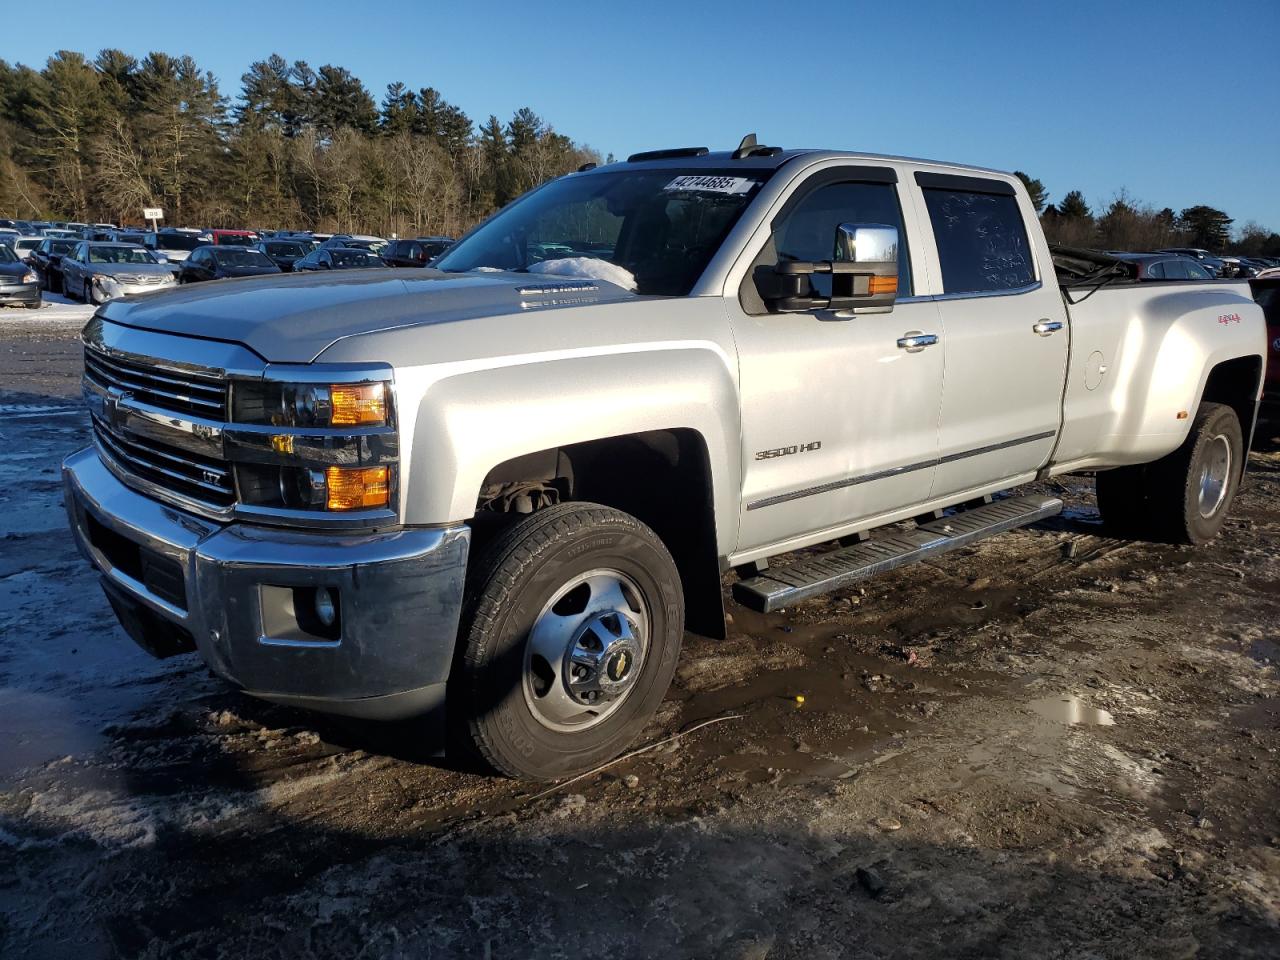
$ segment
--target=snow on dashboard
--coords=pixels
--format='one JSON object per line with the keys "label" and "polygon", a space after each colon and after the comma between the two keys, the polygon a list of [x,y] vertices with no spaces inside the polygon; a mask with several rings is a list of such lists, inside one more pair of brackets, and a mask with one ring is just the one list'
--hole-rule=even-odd
{"label": "snow on dashboard", "polygon": [[633,274],[624,268],[610,262],[596,258],[586,257],[576,257],[542,261],[528,266],[528,272],[534,273],[595,279],[609,282],[632,292],[636,291],[637,283]]}

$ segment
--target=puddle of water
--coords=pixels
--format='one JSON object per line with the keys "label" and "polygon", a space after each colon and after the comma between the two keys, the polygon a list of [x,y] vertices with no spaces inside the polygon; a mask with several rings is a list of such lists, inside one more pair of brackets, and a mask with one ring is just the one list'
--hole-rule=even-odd
{"label": "puddle of water", "polygon": [[102,737],[86,725],[61,698],[11,688],[0,689],[0,785],[6,785],[14,781],[20,771],[66,755],[84,755],[100,745]]}
{"label": "puddle of water", "polygon": [[1065,725],[1077,725],[1081,724],[1107,726],[1114,725],[1114,719],[1108,711],[1090,706],[1074,694],[1056,694],[1029,702],[1026,707],[1042,718]]}

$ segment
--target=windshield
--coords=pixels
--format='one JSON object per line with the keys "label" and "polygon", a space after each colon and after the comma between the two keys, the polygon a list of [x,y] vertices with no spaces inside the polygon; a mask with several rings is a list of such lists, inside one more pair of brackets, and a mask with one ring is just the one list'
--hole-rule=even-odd
{"label": "windshield", "polygon": [[290,257],[299,257],[304,255],[304,250],[301,244],[288,242],[271,242],[266,244],[266,250],[268,254],[275,256]]}
{"label": "windshield", "polygon": [[122,233],[116,235],[114,239],[120,242],[140,245],[144,243],[144,238],[142,234]]}
{"label": "windshield", "polygon": [[363,249],[336,248],[330,250],[330,257],[334,266],[345,267],[359,267],[384,266],[383,262],[379,259]]}
{"label": "windshield", "polygon": [[64,254],[72,250],[77,244],[77,240],[69,239],[54,239],[49,242],[48,249],[50,253],[59,254]]}
{"label": "windshield", "polygon": [[273,267],[274,265],[265,255],[255,250],[237,250],[226,249],[222,250],[215,250],[213,254],[218,263],[225,267]]}
{"label": "windshield", "polygon": [[15,249],[28,250],[36,248],[42,241],[38,238],[25,238],[17,241]]}
{"label": "windshield", "polygon": [[[686,296],[767,175],[755,170],[717,171],[668,169],[589,174],[558,179],[509,206],[448,250],[434,266],[445,271],[467,271],[485,268],[601,276],[628,285],[640,294]],[[605,261],[615,267],[591,266],[591,260]],[[570,265],[547,262],[573,260]]]}
{"label": "windshield", "polygon": [[137,264],[154,264],[158,262],[147,250],[139,247],[113,246],[89,246],[89,263]]}
{"label": "windshield", "polygon": [[7,244],[0,243],[0,263],[7,263],[16,262],[18,258]]}
{"label": "windshield", "polygon": [[157,238],[156,245],[159,249],[191,251],[208,243],[208,239],[203,239],[197,235],[171,234],[159,234]]}

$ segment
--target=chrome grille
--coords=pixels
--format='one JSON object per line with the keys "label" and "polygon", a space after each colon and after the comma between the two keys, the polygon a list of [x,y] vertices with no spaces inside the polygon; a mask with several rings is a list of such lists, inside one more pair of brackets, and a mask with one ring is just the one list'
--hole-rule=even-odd
{"label": "chrome grille", "polygon": [[225,461],[200,455],[149,439],[145,439],[111,427],[107,422],[95,416],[93,420],[94,431],[101,450],[122,469],[129,473],[186,497],[219,507],[229,507],[235,502],[235,488],[229,465]]}
{"label": "chrome grille", "polygon": [[219,422],[225,421],[227,408],[227,389],[225,381],[215,373],[207,374],[159,366],[86,348],[84,355],[85,375],[102,387],[132,394],[137,400],[163,409]]}

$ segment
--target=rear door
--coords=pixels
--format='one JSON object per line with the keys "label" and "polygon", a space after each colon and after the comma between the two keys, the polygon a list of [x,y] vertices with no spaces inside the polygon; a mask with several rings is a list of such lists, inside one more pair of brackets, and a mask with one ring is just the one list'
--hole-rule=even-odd
{"label": "rear door", "polygon": [[1006,480],[1024,479],[1048,461],[1058,436],[1069,341],[1066,313],[1050,262],[1039,263],[1025,223],[1035,212],[1008,180],[917,171],[914,178],[932,229],[943,292],[935,298],[946,331],[939,439],[939,462],[932,497],[948,497]]}

